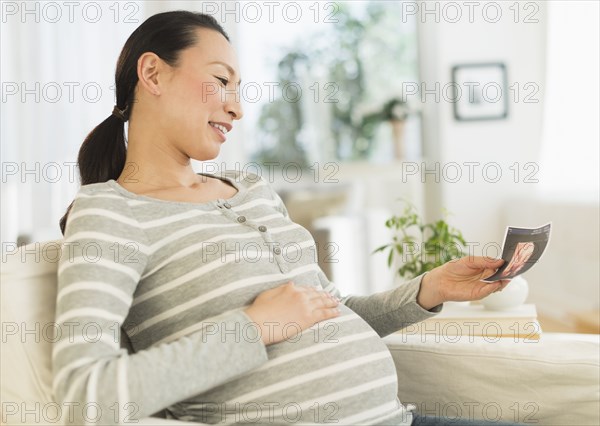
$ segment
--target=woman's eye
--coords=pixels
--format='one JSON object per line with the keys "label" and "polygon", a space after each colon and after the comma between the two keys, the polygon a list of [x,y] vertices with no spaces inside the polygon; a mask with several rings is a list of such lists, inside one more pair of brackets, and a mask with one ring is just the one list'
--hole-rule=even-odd
{"label": "woman's eye", "polygon": [[222,83],[223,83],[224,87],[225,86],[228,84],[228,80],[223,78],[215,77]]}

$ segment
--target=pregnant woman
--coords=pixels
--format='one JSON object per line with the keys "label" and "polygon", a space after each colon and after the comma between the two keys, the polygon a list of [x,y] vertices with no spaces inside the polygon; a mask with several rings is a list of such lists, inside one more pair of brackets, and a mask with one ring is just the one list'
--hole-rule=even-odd
{"label": "pregnant woman", "polygon": [[[504,287],[508,282],[483,283],[479,280],[492,274],[504,261],[477,257],[463,258],[432,270],[395,289],[369,296],[343,296],[316,263],[315,242],[308,231],[291,220],[283,203],[263,177],[226,170],[219,175],[194,172],[190,160],[214,160],[236,120],[243,118],[239,97],[240,75],[235,55],[226,33],[211,16],[185,11],[156,14],[139,26],[125,43],[116,68],[116,105],[112,113],[89,134],[81,146],[78,160],[82,186],[60,223],[65,247],[58,267],[57,325],[68,332],[53,346],[53,389],[56,402],[73,405],[64,421],[80,425],[91,421],[102,424],[127,423],[160,412],[176,419],[214,424],[288,424],[292,423],[379,424],[443,424],[444,419],[413,415],[397,398],[397,378],[394,363],[381,337],[439,313],[445,300],[478,300]],[[120,330],[131,340],[132,355],[120,346]],[[91,403],[95,410],[83,410]]]}

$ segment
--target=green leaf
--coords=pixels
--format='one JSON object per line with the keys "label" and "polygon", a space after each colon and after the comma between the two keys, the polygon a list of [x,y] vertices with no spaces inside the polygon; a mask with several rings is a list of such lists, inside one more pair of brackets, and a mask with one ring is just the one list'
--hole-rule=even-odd
{"label": "green leaf", "polygon": [[375,249],[372,253],[373,254],[375,254],[376,253],[384,250],[390,245],[388,244],[381,246]]}
{"label": "green leaf", "polygon": [[395,251],[391,250],[388,256],[388,260],[387,261],[388,267],[391,267],[392,265],[393,256],[394,252]]}

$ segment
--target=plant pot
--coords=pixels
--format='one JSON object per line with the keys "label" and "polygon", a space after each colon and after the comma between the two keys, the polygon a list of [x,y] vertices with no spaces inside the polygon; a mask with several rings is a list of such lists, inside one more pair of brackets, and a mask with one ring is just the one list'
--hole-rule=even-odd
{"label": "plant pot", "polygon": [[480,300],[486,310],[504,310],[514,308],[524,303],[528,295],[529,289],[527,281],[521,276],[517,276],[511,280],[507,286],[500,292],[493,293]]}

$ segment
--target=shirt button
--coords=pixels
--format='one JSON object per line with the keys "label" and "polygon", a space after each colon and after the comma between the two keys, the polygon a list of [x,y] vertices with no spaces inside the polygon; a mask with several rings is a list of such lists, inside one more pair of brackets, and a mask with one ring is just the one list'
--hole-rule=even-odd
{"label": "shirt button", "polygon": [[278,247],[277,247],[273,249],[274,253],[278,255],[281,254],[281,249]]}
{"label": "shirt button", "polygon": [[225,207],[229,209],[231,208],[231,205],[229,203],[225,202],[224,204],[224,208]]}
{"label": "shirt button", "polygon": [[239,216],[237,219],[238,222],[241,223],[245,222],[246,220],[247,219],[243,216]]}
{"label": "shirt button", "polygon": [[266,226],[262,225],[258,227],[259,231],[264,232],[266,232],[267,228]]}

